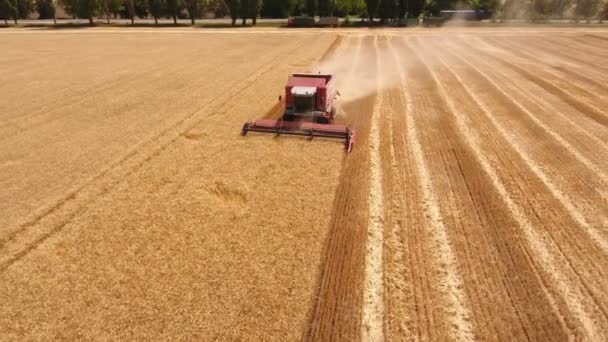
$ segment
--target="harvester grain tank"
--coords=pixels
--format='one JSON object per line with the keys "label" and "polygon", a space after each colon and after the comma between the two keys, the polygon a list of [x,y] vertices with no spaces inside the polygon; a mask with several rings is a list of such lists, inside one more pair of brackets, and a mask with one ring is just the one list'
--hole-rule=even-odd
{"label": "harvester grain tank", "polygon": [[261,119],[245,123],[242,129],[242,136],[250,132],[270,133],[278,135],[290,135],[305,136],[311,138],[318,137],[344,140],[346,150],[350,152],[354,144],[356,131],[346,126],[334,124],[336,112],[333,102],[339,94],[336,87],[334,75],[326,74],[307,74],[302,73],[291,75],[285,87],[285,108],[281,119]]}

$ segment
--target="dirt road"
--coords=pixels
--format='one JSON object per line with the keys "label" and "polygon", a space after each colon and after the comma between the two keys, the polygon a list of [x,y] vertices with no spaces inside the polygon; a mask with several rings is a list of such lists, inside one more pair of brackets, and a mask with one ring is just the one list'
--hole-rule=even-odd
{"label": "dirt road", "polygon": [[[111,339],[156,338],[250,339],[437,340],[505,339],[522,340],[608,340],[608,76],[608,31],[597,29],[449,29],[434,30],[314,31],[251,30],[245,34],[190,31],[167,33],[136,32],[117,42],[115,32],[90,30],[53,33],[18,30],[0,32],[9,49],[0,62],[11,67],[0,86],[0,265],[0,339],[98,338]],[[263,136],[239,137],[239,128],[245,120],[271,114],[288,72],[323,68],[340,76],[340,120],[359,129],[356,150],[347,156],[339,143]]]}

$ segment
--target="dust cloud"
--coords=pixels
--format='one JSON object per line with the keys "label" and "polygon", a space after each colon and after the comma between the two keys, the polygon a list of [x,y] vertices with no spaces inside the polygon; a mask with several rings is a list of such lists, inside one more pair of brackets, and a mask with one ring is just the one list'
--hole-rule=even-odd
{"label": "dust cloud", "polygon": [[388,70],[380,66],[383,61],[389,61],[393,58],[390,51],[387,47],[379,46],[377,47],[371,39],[368,41],[363,41],[361,47],[341,46],[325,60],[320,62],[313,70],[316,72],[332,74],[336,75],[337,79],[338,89],[340,92],[340,102],[344,103],[353,102],[374,94],[378,93],[385,89],[396,87],[400,81],[399,74],[394,70]]}

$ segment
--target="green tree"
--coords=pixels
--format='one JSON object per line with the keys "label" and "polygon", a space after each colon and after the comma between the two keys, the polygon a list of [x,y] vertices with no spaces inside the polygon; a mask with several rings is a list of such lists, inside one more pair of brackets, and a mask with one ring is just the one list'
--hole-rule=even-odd
{"label": "green tree", "polygon": [[469,5],[472,9],[483,10],[488,10],[492,11],[496,9],[498,5],[498,1],[496,0],[469,0]]}
{"label": "green tree", "polygon": [[381,19],[381,24],[383,24],[390,20],[395,19],[398,15],[398,5],[396,0],[381,0],[380,3],[378,10],[378,13]]}
{"label": "green tree", "polygon": [[12,0],[13,4],[13,6],[17,9],[17,13],[16,14],[19,19],[27,19],[29,15],[35,8],[35,4],[33,0]]}
{"label": "green tree", "polygon": [[194,25],[196,20],[200,15],[201,10],[205,3],[203,0],[186,0],[186,8],[190,17],[192,25]]}
{"label": "green tree", "polygon": [[240,0],[240,13],[242,21],[242,25],[245,26],[247,22],[247,18],[249,17],[249,6],[250,6],[249,2],[253,0]]}
{"label": "green tree", "polygon": [[366,11],[366,4],[364,0],[337,0],[335,7],[335,11],[341,15],[355,15],[359,16]]}
{"label": "green tree", "polygon": [[109,25],[110,21],[110,0],[101,0],[101,8],[103,12],[103,13],[106,17],[106,20]]}
{"label": "green tree", "polygon": [[0,10],[2,18],[6,24],[11,17],[16,25],[19,19],[26,19],[31,12],[35,9],[35,5],[33,0],[0,0]]}
{"label": "green tree", "polygon": [[424,0],[406,0],[407,2],[407,7],[409,14],[410,17],[418,17],[423,10],[424,6]]}
{"label": "green tree", "polygon": [[378,10],[381,3],[381,0],[365,0],[367,12],[367,14],[369,21],[369,22],[372,27],[374,24],[374,18]]}
{"label": "green tree", "polygon": [[0,19],[4,20],[5,25],[8,25],[8,20],[12,18],[16,21],[14,22],[17,23],[17,21],[15,15],[15,10],[13,6],[11,1],[7,0],[0,0]]}
{"label": "green tree", "polygon": [[577,23],[579,19],[585,19],[588,23],[596,12],[599,5],[598,0],[575,0],[575,6],[574,13],[577,21]]}
{"label": "green tree", "polygon": [[306,0],[306,11],[309,16],[315,16],[317,8],[317,1],[315,0]]}
{"label": "green tree", "polygon": [[141,19],[147,18],[149,14],[147,0],[134,0],[134,10],[135,16],[136,16]]}
{"label": "green tree", "polygon": [[257,23],[257,17],[259,13],[260,5],[260,0],[240,0],[240,10],[242,22],[242,26],[246,25],[247,19],[250,18],[252,19],[252,24],[255,26]]}
{"label": "green tree", "polygon": [[264,0],[260,10],[260,14],[265,18],[287,18],[292,11],[292,10],[296,5],[297,1],[293,0]]}
{"label": "green tree", "polygon": [[121,0],[109,0],[109,11],[115,19],[122,11],[123,13],[125,8],[124,6],[124,2]]}
{"label": "green tree", "polygon": [[333,16],[334,15],[334,11],[336,7],[336,0],[319,0],[318,3],[318,7],[319,15],[323,17],[329,16]]}
{"label": "green tree", "polygon": [[261,0],[249,0],[249,14],[251,17],[252,21],[252,25],[255,26],[257,25],[257,18],[259,14],[260,10],[260,5]]}
{"label": "green tree", "polygon": [[264,0],[261,9],[261,16],[268,18],[286,18],[289,14],[291,6],[293,6],[293,1],[281,0]]}
{"label": "green tree", "polygon": [[294,0],[290,2],[289,11],[290,15],[293,16],[300,16],[306,13],[306,1],[308,0]]}
{"label": "green tree", "polygon": [[79,2],[78,0],[59,0],[63,7],[67,13],[75,18],[77,17]]}
{"label": "green tree", "polygon": [[39,15],[39,19],[54,19],[55,17],[55,9],[54,5],[53,0],[40,0],[36,1],[36,10]]}
{"label": "green tree", "polygon": [[179,13],[183,8],[183,4],[182,4],[181,0],[167,0],[166,3],[167,14],[172,18],[175,25],[177,25],[177,20]]}
{"label": "green tree", "polygon": [[159,18],[164,15],[165,9],[165,1],[163,0],[149,0],[148,4],[148,8],[150,13],[153,17],[155,21],[155,24],[158,24],[158,18]]}
{"label": "green tree", "polygon": [[100,6],[98,0],[77,0],[78,6],[76,10],[76,14],[79,18],[88,19],[91,26],[94,24],[93,19],[98,13]]}
{"label": "green tree", "polygon": [[550,18],[562,18],[565,11],[570,5],[570,0],[530,0],[529,7],[529,14],[533,20],[542,20]]}
{"label": "green tree", "polygon": [[238,0],[225,0],[225,4],[228,8],[232,22],[232,26],[235,26],[237,21],[240,7],[240,1]]}
{"label": "green tree", "polygon": [[604,20],[608,20],[608,1],[606,1],[601,8],[599,14],[598,14],[600,22],[601,23],[603,23]]}
{"label": "green tree", "polygon": [[135,14],[135,0],[125,0],[125,7],[127,10],[128,17],[130,18],[132,26],[134,24]]}

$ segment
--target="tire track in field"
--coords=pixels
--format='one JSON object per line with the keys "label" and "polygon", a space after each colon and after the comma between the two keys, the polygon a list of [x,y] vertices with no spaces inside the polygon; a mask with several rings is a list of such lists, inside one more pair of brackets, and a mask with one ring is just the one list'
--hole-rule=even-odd
{"label": "tire track in field", "polygon": [[[527,45],[514,41],[505,42],[494,37],[485,37],[484,42],[488,41],[501,48],[505,54],[509,54],[527,64],[532,63],[538,68],[542,68],[549,74],[553,76],[561,82],[565,82],[570,84],[575,88],[578,93],[583,94],[592,102],[598,101],[608,101],[608,98],[604,95],[608,90],[608,86],[602,82],[599,82],[589,77],[581,75],[580,72],[574,72],[568,68],[558,65],[560,64],[570,66],[574,65],[571,62],[563,59],[558,63],[549,63],[545,60],[549,60],[555,56],[545,54],[544,52],[537,50],[533,50]],[[517,50],[517,54],[512,53],[515,47]],[[587,90],[591,86],[596,89]],[[538,57],[543,56],[544,60]]]}
{"label": "tire track in field", "polygon": [[[137,86],[143,83],[150,82],[146,78],[132,77],[126,81],[121,78],[117,78],[105,83],[98,83],[96,87],[76,95],[81,97],[74,101],[68,101],[66,104],[65,98],[61,101],[62,105],[58,106],[48,105],[44,105],[51,110],[26,113],[15,117],[8,123],[17,124],[25,120],[29,120],[40,117],[48,117],[41,121],[33,123],[29,123],[25,128],[21,128],[17,131],[12,129],[12,133],[0,136],[0,142],[15,136],[48,124],[57,121],[65,119],[65,116],[57,114],[66,112],[72,115],[80,114],[72,109],[81,107],[91,99],[86,95],[92,92],[99,93],[110,91],[118,85],[129,90],[121,92],[117,97],[112,98],[113,101],[124,98],[143,97],[147,95],[156,93],[165,86],[162,82],[154,83],[152,87],[144,88]],[[151,64],[151,70],[147,70],[148,73],[154,73],[163,70],[168,74],[174,75],[181,72],[189,69],[191,65],[200,59],[200,55],[195,55],[177,64],[166,66],[161,63]],[[211,89],[214,85],[201,78],[200,83]]]}
{"label": "tire track in field", "polygon": [[[415,159],[417,175],[419,179],[424,203],[423,209],[434,238],[440,272],[444,275],[445,299],[449,314],[446,318],[449,320],[450,336],[457,340],[473,340],[475,336],[473,322],[459,269],[457,257],[441,212],[439,201],[430,168],[425,159],[425,154],[422,145],[418,125],[415,121],[411,111],[412,105],[406,108],[406,125],[408,129],[407,135],[410,140],[408,142],[412,149],[414,159]],[[402,85],[405,79],[403,66],[399,66]],[[412,49],[419,61],[421,57]],[[409,87],[405,87],[409,93]]]}
{"label": "tire track in field", "polygon": [[[523,83],[513,80],[513,74],[519,77],[519,73],[515,70],[510,71],[510,74],[503,69],[492,66],[489,62],[498,58],[496,57],[489,59],[480,59],[483,63],[483,65],[487,65],[493,72],[488,75],[497,74],[502,75],[501,79],[495,77],[496,81],[502,84],[513,84],[512,90],[516,90],[526,99],[537,104],[539,108],[546,112],[546,107],[554,107],[554,111],[564,120],[568,121],[570,125],[569,129],[573,126],[580,130],[579,133],[584,134],[594,140],[594,144],[607,145],[608,132],[605,127],[596,121],[591,121],[581,122],[581,120],[574,120],[574,115],[578,116],[582,113],[577,108],[566,106],[558,101],[564,101],[560,96],[553,94],[554,96],[548,99],[544,93],[546,89],[539,85],[537,88],[544,92],[531,93],[532,89],[525,87]],[[581,97],[595,97],[588,100],[592,103],[596,103],[600,102],[598,106],[603,107],[603,101],[599,97],[604,97],[602,93],[591,93],[581,88],[590,86],[587,84],[583,85],[581,84],[575,86],[585,94],[577,94]],[[503,51],[506,59],[510,55],[521,59],[519,55],[515,55],[509,52],[510,48],[505,44]],[[562,70],[568,74],[574,74],[574,71],[564,68],[558,67],[558,70]],[[545,67],[540,60],[536,60],[541,68]],[[587,79],[590,83],[594,82],[599,83],[597,80]],[[564,82],[568,82],[568,78],[560,78]],[[532,54],[531,50],[530,59],[533,60]],[[559,77],[553,73],[548,73],[554,76]],[[478,50],[476,47],[470,46],[473,49]],[[480,55],[485,52],[479,51]],[[603,92],[602,88],[597,91]],[[497,41],[496,44],[503,44]],[[509,72],[509,67],[505,69]],[[543,74],[546,70],[539,73]],[[591,123],[594,125],[587,124],[587,122]],[[562,135],[568,132],[562,132]],[[595,106],[600,111],[602,110]]]}
{"label": "tire track in field", "polygon": [[[369,179],[370,187],[368,203],[368,210],[369,216],[366,249],[364,299],[362,313],[362,340],[367,341],[384,341],[383,329],[384,313],[384,288],[383,263],[384,209],[383,179],[382,162],[380,151],[381,135],[381,120],[385,118],[383,114],[383,95],[379,93],[372,109],[369,144],[368,146],[370,162]],[[380,59],[376,58],[377,81],[377,89],[382,89],[382,72],[380,72]],[[378,36],[375,36],[373,47],[377,52],[379,48]]]}
{"label": "tire track in field", "polygon": [[608,72],[608,65],[604,65],[600,63],[594,59],[584,58],[588,57],[581,54],[575,53],[570,53],[570,51],[566,49],[562,49],[552,44],[547,44],[543,39],[536,37],[527,38],[530,44],[542,49],[561,58],[569,59],[577,62],[582,65],[588,66],[604,72]]}
{"label": "tire track in field", "polygon": [[[385,225],[384,267],[384,334],[386,340],[413,340],[421,335],[418,317],[426,314],[426,309],[416,307],[416,289],[414,285],[414,267],[420,274],[425,267],[415,266],[412,261],[416,259],[409,244],[411,239],[405,234],[414,231],[414,236],[419,225],[413,223],[413,217],[419,212],[418,205],[421,201],[417,195],[419,185],[412,169],[411,152],[405,140],[405,117],[399,108],[403,108],[403,83],[394,88],[384,91],[383,107],[381,111],[385,117],[382,132],[382,152],[384,164],[384,173],[383,177],[385,200]],[[398,71],[397,67],[398,63],[394,46],[394,37],[388,37],[387,46],[384,51],[390,52],[391,60],[383,59],[381,74]],[[407,102],[408,108],[412,104]],[[407,195],[402,192],[406,189]]]}
{"label": "tire track in field", "polygon": [[[593,105],[580,100],[575,96],[571,94],[571,90],[562,88],[562,86],[557,85],[550,81],[535,75],[512,62],[507,61],[507,60],[496,55],[490,55],[483,51],[476,49],[479,52],[489,58],[496,61],[500,64],[517,72],[525,78],[541,87],[550,93],[560,98],[583,114],[596,121],[604,126],[608,127],[608,115]],[[472,48],[475,47],[463,40],[463,42]]]}
{"label": "tire track in field", "polygon": [[[508,189],[501,178],[501,170],[494,167],[496,156],[482,152],[486,147],[481,144],[481,138],[473,127],[482,128],[479,124],[469,123],[468,115],[460,111],[455,101],[463,97],[451,97],[436,72],[428,66],[434,59],[429,60],[422,60],[432,74],[443,98],[450,108],[450,112],[454,114],[459,131],[463,133],[468,145],[475,151],[475,156],[486,175],[491,179],[493,188],[498,192],[522,231],[533,254],[535,268],[542,270],[544,275],[550,277],[550,281],[544,283],[549,285],[548,289],[552,295],[556,294],[558,298],[550,301],[557,312],[561,311],[555,305],[565,306],[571,314],[568,319],[575,318],[587,337],[591,339],[597,339],[604,335],[600,326],[596,324],[598,315],[606,317],[602,307],[587,286],[575,269],[562,252],[561,248],[551,237],[549,240],[534,228],[535,226],[530,219],[539,220],[537,212],[530,218],[526,213],[526,208],[517,203],[510,193],[513,189]],[[491,142],[484,139],[484,145]],[[507,170],[515,170],[516,168],[508,167]],[[502,151],[498,149],[494,151]]]}
{"label": "tire track in field", "polygon": [[[333,205],[331,222],[321,261],[322,268],[311,314],[303,339],[308,341],[317,340],[360,340],[362,331],[362,324],[363,293],[365,274],[366,241],[369,218],[368,214],[369,180],[369,158],[367,146],[369,142],[371,112],[375,101],[375,96],[368,96],[353,103],[344,104],[344,109],[348,114],[345,118],[346,124],[357,128],[356,147],[344,159],[339,183]],[[371,36],[357,37],[353,69],[360,70],[356,76],[364,80],[375,79],[374,72],[361,62],[362,46],[369,44],[373,41]]]}
{"label": "tire track in field", "polygon": [[[124,82],[121,77],[116,77],[116,73],[121,74],[132,67],[132,66],[118,70],[110,76],[97,81],[92,85],[84,89],[82,84],[69,87],[64,87],[52,93],[44,93],[49,97],[45,97],[46,100],[41,100],[38,105],[53,108],[53,111],[59,111],[67,107],[87,101],[89,95],[111,89],[122,82]],[[10,125],[15,125],[24,120],[30,120],[40,116],[49,114],[49,112],[42,112],[34,110],[30,111],[26,109],[22,115],[12,116],[7,119],[0,122],[0,128]],[[65,97],[60,95],[77,90],[73,95],[81,100],[65,104]],[[150,71],[154,72],[165,67],[156,63],[151,63],[143,67],[146,68],[153,66],[158,66]],[[131,83],[135,84],[138,80],[134,78]],[[11,136],[1,136],[3,140]],[[48,98],[55,99],[48,102]],[[19,133],[26,130],[22,129]],[[63,104],[58,107],[57,104]],[[34,108],[37,106],[31,106]]]}
{"label": "tire track in field", "polygon": [[[608,207],[608,178],[604,170],[608,160],[608,151],[606,143],[583,129],[575,122],[558,110],[559,117],[557,121],[551,114],[543,114],[543,119],[534,117],[546,111],[547,103],[539,103],[538,98],[532,98],[524,88],[516,89],[522,85],[512,81],[508,81],[509,77],[492,66],[485,61],[479,60],[476,65],[487,65],[493,72],[485,73],[473,64],[465,62],[482,77],[487,79],[506,98],[530,118],[543,130],[538,133],[539,137],[549,135],[566,149],[566,155],[558,151],[549,152],[539,155],[541,160],[545,160],[558,158],[560,160],[548,164],[553,171],[554,179],[553,183],[558,190],[558,196],[571,210],[575,207],[581,210],[572,211],[580,224],[586,221],[584,217],[589,217],[595,222],[591,228],[591,235],[601,247],[606,245],[606,236],[604,227],[608,227],[608,216],[603,208]],[[537,150],[550,145],[549,140],[542,140],[526,145]],[[578,164],[567,160],[567,154],[571,154],[592,173],[579,169]],[[564,165],[570,165],[569,168],[578,168],[580,172],[565,173]],[[556,131],[542,121],[550,122],[560,131]],[[526,107],[519,99],[525,99],[529,101]],[[588,190],[584,195],[581,191],[583,188]],[[496,73],[503,76],[496,77],[491,74]],[[565,123],[559,123],[560,117]],[[512,86],[505,82],[513,82]],[[543,165],[539,170],[545,170]],[[566,197],[573,197],[570,201]],[[571,145],[566,139],[572,141]],[[596,195],[589,196],[592,192]],[[565,196],[559,196],[560,192]]]}
{"label": "tire track in field", "polygon": [[[508,207],[504,205],[499,193],[492,191],[493,185],[490,178],[485,174],[476,155],[477,151],[469,144],[467,134],[456,121],[458,113],[449,108],[439,86],[430,71],[440,66],[433,56],[436,50],[429,52],[418,46],[419,51],[413,52],[408,43],[403,55],[415,55],[416,59],[406,59],[404,64],[410,71],[408,77],[419,96],[430,98],[420,106],[425,111],[420,114],[422,141],[437,188],[441,200],[439,204],[444,215],[446,227],[453,238],[454,248],[461,265],[464,289],[468,295],[471,313],[476,329],[475,337],[479,339],[486,337],[512,339],[545,339],[559,335],[563,339],[567,330],[560,315],[556,311],[546,288],[522,243],[517,243],[521,235],[515,228],[516,224]],[[467,122],[468,127],[480,129],[488,142],[483,146],[491,144],[492,133],[476,122]]]}
{"label": "tire track in field", "polygon": [[[554,184],[566,189],[565,195],[574,198],[572,202],[581,209],[585,211],[584,217],[594,220],[592,231],[579,234],[571,228],[574,223],[567,223],[555,224],[560,229],[550,228],[550,232],[557,241],[562,240],[560,247],[579,276],[585,274],[583,282],[589,291],[597,298],[601,298],[602,287],[608,286],[604,279],[608,279],[608,275],[605,271],[606,257],[606,250],[601,247],[605,244],[606,236],[604,227],[608,227],[606,213],[603,208],[608,208],[608,202],[605,197],[590,197],[589,194],[594,192],[596,187],[605,187],[606,183],[597,183],[597,178],[593,173],[585,175],[575,168],[576,163],[567,160],[565,155],[558,151],[539,151],[536,155],[537,159],[545,161],[541,170],[557,175],[558,182]],[[477,78],[484,78],[484,74],[493,77],[492,72],[485,74],[476,67],[485,63],[481,58],[472,55],[458,58],[477,73],[465,83],[474,85]],[[543,149],[551,145],[543,142],[551,140],[543,137],[543,132],[535,133],[531,132],[531,137],[541,138],[541,143],[530,141],[522,146],[530,147],[541,146]],[[579,177],[580,181],[585,182],[585,177],[588,183],[596,182],[591,187],[587,186],[587,192],[583,194],[582,189],[575,185],[576,180],[571,177],[564,179],[558,176],[573,174]],[[485,98],[489,99],[500,98],[500,93],[504,94],[508,93],[500,90],[498,85],[494,85],[499,93],[495,97],[489,93]],[[483,89],[493,89],[492,84],[478,85]],[[600,305],[605,314],[607,310],[608,304],[604,303]],[[499,112],[500,104],[494,104],[490,106]],[[495,66],[488,64],[489,70],[497,70]],[[496,82],[508,77],[495,77]],[[473,50],[461,51],[465,56]],[[590,151],[598,151],[591,144]],[[518,140],[514,138],[507,140],[512,143]],[[580,203],[585,203],[587,208],[580,207]],[[593,236],[602,240],[594,242]],[[573,165],[565,169],[564,165]],[[550,207],[558,208],[559,204]],[[561,211],[559,216],[564,215]],[[547,218],[548,222],[553,219]],[[457,56],[456,52],[453,56]]]}
{"label": "tire track in field", "polygon": [[592,34],[586,34],[583,36],[599,40],[603,42],[608,42],[608,37],[605,37]]}
{"label": "tire track in field", "polygon": [[[524,87],[525,84],[514,78],[513,74],[506,73],[505,71],[490,64],[484,59],[480,65],[487,65],[490,72],[483,73],[491,77],[504,88],[509,90],[509,92],[503,92],[505,96],[510,97],[512,101],[517,102],[522,104],[526,103],[525,107],[532,111],[543,113],[549,108],[553,109],[561,119],[569,123],[566,131],[560,131],[561,135],[570,136],[570,140],[574,143],[579,140],[586,139],[594,140],[592,143],[584,142],[579,143],[589,146],[606,146],[606,139],[608,139],[608,131],[606,131],[604,126],[589,118],[588,120],[573,120],[581,116],[581,112],[567,105],[558,97],[554,96],[547,98],[545,90],[541,87],[536,87],[541,91],[538,91],[532,87]],[[588,155],[587,158],[595,159],[595,163],[603,164],[597,160],[596,155]],[[572,132],[572,127],[577,128],[576,134]],[[448,45],[454,46],[453,42],[448,42]],[[510,92],[517,95],[516,97],[510,95]],[[587,137],[582,139],[581,134]],[[545,121],[552,118],[544,118]],[[494,74],[498,75],[496,77],[492,76]]]}
{"label": "tire track in field", "polygon": [[[108,168],[102,170],[99,174],[92,177],[81,186],[69,191],[67,196],[64,198],[59,200],[56,204],[52,205],[45,209],[42,209],[40,214],[33,215],[32,219],[26,220],[23,224],[23,226],[29,226],[35,224],[40,219],[49,213],[54,211],[57,209],[66,201],[74,198],[82,188],[102,177],[108,173],[111,169],[120,168],[120,165],[126,160],[134,156],[140,148],[140,147],[155,141],[171,131],[171,129],[181,124],[185,120],[196,113],[200,109],[197,109],[172,125],[161,132],[150,140],[142,142],[126,153],[124,157],[120,158],[115,162],[111,164]],[[4,237],[0,237],[0,251],[8,240]],[[227,89],[234,89],[240,80],[235,80]],[[202,108],[206,107],[218,99],[210,99]],[[289,48],[282,52],[288,52]],[[8,239],[9,241],[12,237],[10,235]],[[268,63],[263,65],[268,66]]]}
{"label": "tire track in field", "polygon": [[606,58],[606,53],[608,53],[608,44],[599,42],[594,40],[585,40],[583,44],[581,41],[580,36],[569,36],[567,35],[558,37],[552,36],[546,38],[546,41],[554,43],[556,45],[567,46],[571,50],[576,51],[583,55],[596,58],[600,60]]}
{"label": "tire track in field", "polygon": [[[511,77],[489,63],[492,59],[479,59],[477,65],[485,65],[491,72],[484,73],[476,66],[461,58],[459,58],[472,68],[475,69],[478,74],[489,82],[522,111],[529,116],[534,123],[548,133],[556,140],[567,148],[568,152],[573,154],[576,158],[588,168],[594,171],[601,179],[606,184],[608,184],[608,178],[603,170],[604,165],[601,161],[608,160],[604,158],[597,160],[597,152],[587,156],[582,155],[586,151],[592,151],[598,146],[608,146],[604,140],[596,136],[588,131],[588,127],[582,127],[579,121],[574,121],[559,108],[555,109],[560,120],[556,120],[552,117],[545,117],[541,120],[538,113],[534,113],[524,105],[522,101],[508,93],[511,92],[518,94],[520,99],[527,99],[535,104],[536,111],[544,112],[547,102],[541,99],[544,96],[530,96],[530,91],[523,87],[521,83],[511,80]],[[559,132],[554,131],[549,125],[549,121],[554,126],[558,126]],[[581,133],[591,140],[583,143]],[[572,132],[572,127],[579,128],[577,133]],[[567,121],[569,124],[565,126],[560,121]],[[569,143],[564,137],[565,135],[573,144]],[[502,77],[495,77],[494,74],[498,74]],[[454,47],[454,43],[446,43]],[[502,91],[503,87],[509,91]],[[604,153],[604,151],[600,151],[600,155]],[[470,49],[475,49],[471,45]],[[594,159],[593,163],[590,159]]]}
{"label": "tire track in field", "polygon": [[[269,60],[260,68],[244,80],[236,80],[230,90],[219,97],[214,98],[198,109],[188,114],[177,122],[150,139],[137,145],[123,157],[86,182],[71,191],[63,198],[26,221],[15,231],[0,241],[0,272],[4,271],[61,230],[74,218],[84,211],[88,205],[112,190],[118,184],[130,175],[134,173],[181,137],[180,132],[185,131],[203,121],[207,117],[196,119],[195,115],[201,112],[201,108],[208,110],[211,116],[215,109],[226,105],[244,89],[252,85],[259,76],[271,71],[275,64],[287,54],[297,51],[305,43],[301,43],[294,48],[278,53],[276,57]],[[51,215],[60,219],[59,223],[51,223],[46,225],[46,231],[37,230],[31,231],[34,227],[48,219]],[[150,150],[150,153],[139,153],[143,150]],[[64,214],[66,218],[61,220]],[[87,196],[88,191],[92,193]],[[69,211],[65,213],[59,211]]]}
{"label": "tire track in field", "polygon": [[[489,78],[469,62],[448,52],[453,58],[475,70],[479,79],[484,79],[488,82],[475,91],[456,73],[452,73],[462,84],[464,89],[483,111],[502,137],[510,143],[534,173],[543,183],[555,198],[559,200],[569,214],[590,236],[600,247],[604,251],[608,253],[608,243],[599,226],[593,225],[585,218],[589,216],[605,217],[597,206],[598,202],[602,203],[602,198],[608,198],[608,191],[606,187],[608,180],[601,170],[593,165],[572,146],[515,100],[509,98],[494,81]],[[530,154],[528,146],[533,146],[537,144],[532,141],[527,143],[501,124],[495,116],[494,112],[498,111],[502,115],[496,115],[504,118],[509,111],[507,104],[494,104],[490,109],[478,95],[480,89],[491,89],[492,87],[520,110],[509,113],[512,117],[523,116],[521,122],[531,121],[528,126],[537,126],[536,133],[531,131],[532,136],[547,141],[552,138],[563,146],[563,149],[557,149],[549,150],[550,145],[545,143],[548,151],[540,155],[559,156],[570,153],[576,160],[570,162],[565,156],[557,160],[553,158],[542,158],[547,160],[540,165]],[[561,162],[573,164],[581,163],[594,173],[578,175],[578,173],[572,177],[565,178],[566,174],[560,169],[555,170],[550,166],[557,165]],[[577,189],[586,189],[586,195],[572,200],[566,193],[573,193]],[[585,184],[585,178],[599,177],[602,181],[592,184]],[[565,192],[560,189],[571,183],[571,187],[566,186]],[[597,196],[590,196],[589,193],[597,192]],[[438,59],[447,65],[439,55]],[[525,128],[519,128],[518,131],[525,131]],[[500,96],[493,96],[492,98],[500,99]],[[522,144],[517,143],[522,140]],[[584,206],[579,205],[584,202]]]}
{"label": "tire track in field", "polygon": [[[566,65],[570,67],[577,67],[576,63],[566,57],[561,57],[550,54],[546,51],[538,47],[534,48],[519,41],[507,41],[498,39],[494,37],[475,38],[480,43],[477,48],[483,45],[489,46],[492,50],[500,50],[502,55],[509,56],[519,65],[527,66],[532,71],[542,74],[543,78],[552,80],[553,83],[564,88],[573,90],[577,96],[585,99],[592,104],[598,101],[605,102],[607,99],[601,92],[606,89],[606,85],[591,78],[580,75],[580,71],[584,71],[590,75],[594,75],[598,80],[601,79],[601,75],[587,65],[578,66],[579,69],[577,73],[572,72],[560,65]],[[587,83],[581,84],[572,79],[579,79],[581,78],[585,79]],[[589,83],[590,83],[600,89],[589,90]],[[559,73],[570,73],[565,77]],[[543,55],[544,59],[537,57]]]}
{"label": "tire track in field", "polygon": [[[142,55],[138,65],[127,65],[126,67],[117,69],[112,71],[109,76],[96,81],[93,85],[85,84],[81,84],[74,86],[60,87],[51,92],[45,91],[45,96],[39,101],[35,98],[28,102],[25,108],[27,113],[19,117],[26,118],[34,115],[31,112],[42,104],[54,108],[56,103],[60,103],[64,100],[61,94],[65,94],[71,91],[78,90],[75,96],[87,96],[95,92],[99,91],[99,86],[116,77],[116,73],[121,74],[136,67],[140,70],[144,70],[148,67],[154,66],[156,62],[150,63],[146,63],[145,55]],[[71,63],[66,66],[73,70],[77,70],[84,65],[95,63],[102,66],[104,59],[114,57],[106,55],[96,56],[96,59],[92,61],[88,59],[82,60],[83,56],[79,56],[77,63]],[[171,49],[171,47],[160,47],[155,51],[149,53],[161,54]],[[28,72],[24,72],[25,76],[29,74],[35,74],[37,69],[25,68]],[[45,64],[37,63],[42,71],[49,67]],[[23,93],[19,89],[15,89],[16,95]],[[110,82],[117,84],[114,80]],[[49,99],[56,99],[50,102]],[[61,53],[65,54],[65,51]]]}
{"label": "tire track in field", "polygon": [[[37,110],[27,111],[23,114],[18,116],[14,116],[5,122],[10,123],[18,123],[26,119],[29,120],[39,117],[55,113],[60,113],[66,110],[89,100],[88,96],[94,92],[98,93],[110,91],[118,85],[129,90],[118,95],[121,97],[138,95],[143,90],[138,86],[142,81],[141,76],[147,74],[156,74],[162,70],[166,74],[174,75],[187,70],[190,66],[203,59],[208,55],[207,51],[214,48],[216,46],[201,46],[191,53],[192,56],[183,60],[177,64],[166,65],[157,61],[147,64],[145,59],[141,63],[137,65],[137,69],[128,75],[121,75],[125,77],[116,77],[116,71],[112,71],[112,76],[106,77],[95,81],[94,85],[85,87],[72,96],[77,99],[66,104],[64,98],[44,102],[46,108],[51,108],[51,110],[41,112]],[[8,136],[0,137],[0,141],[18,133],[20,133],[56,120],[58,118],[52,118],[37,123]],[[58,94],[64,94],[71,90],[78,88],[83,88],[82,84],[76,87],[72,87],[62,88]],[[135,66],[128,66],[117,71],[123,73],[128,70],[134,68]],[[203,79],[199,80],[205,85],[211,87],[211,83]],[[162,86],[162,82],[154,82],[153,86],[157,88]],[[247,48],[255,50],[256,45],[246,45]],[[172,48],[169,47],[158,52],[154,51],[153,53],[160,53]],[[245,50],[242,54],[247,54],[251,51]],[[57,98],[50,95],[44,98]],[[0,129],[5,125],[0,124]],[[61,104],[61,106],[56,106],[56,104]],[[147,80],[144,76],[143,80]]]}

